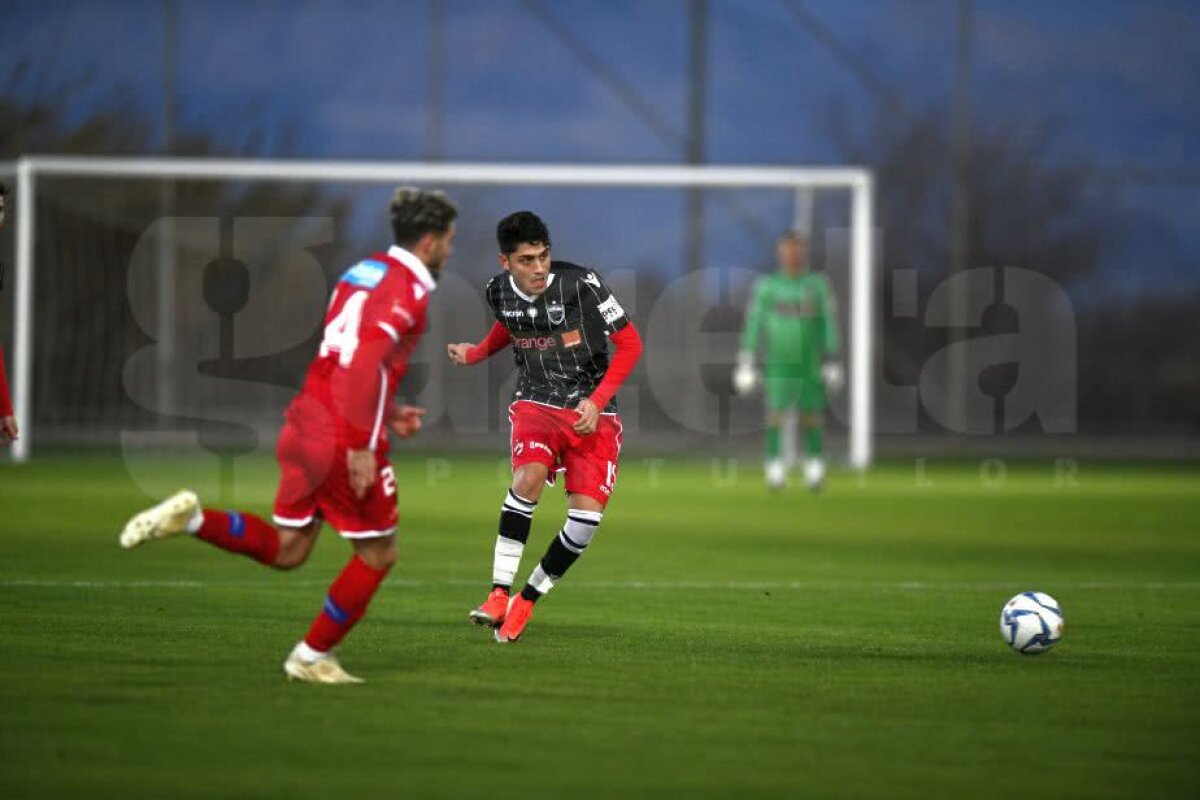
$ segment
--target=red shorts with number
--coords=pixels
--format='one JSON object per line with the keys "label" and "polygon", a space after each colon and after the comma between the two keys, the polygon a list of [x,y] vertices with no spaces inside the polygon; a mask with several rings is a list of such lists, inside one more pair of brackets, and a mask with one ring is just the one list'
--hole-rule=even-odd
{"label": "red shorts with number", "polygon": [[349,538],[372,538],[394,534],[397,518],[395,476],[389,461],[382,453],[376,452],[376,479],[363,498],[356,497],[350,486],[345,447],[339,446],[333,436],[323,431],[312,434],[290,420],[282,428],[276,450],[281,476],[274,506],[273,520],[277,524],[290,527],[304,527],[318,517],[323,518],[343,536]]}
{"label": "red shorts with number", "polygon": [[526,401],[517,401],[510,405],[509,412],[511,427],[511,457],[514,470],[528,463],[543,463],[550,471],[551,483],[558,471],[565,471],[565,489],[567,493],[578,493],[591,497],[603,505],[607,503],[615,486],[623,430],[617,414],[601,414],[596,431],[589,435],[578,434],[571,428],[579,416],[574,409],[561,409]]}

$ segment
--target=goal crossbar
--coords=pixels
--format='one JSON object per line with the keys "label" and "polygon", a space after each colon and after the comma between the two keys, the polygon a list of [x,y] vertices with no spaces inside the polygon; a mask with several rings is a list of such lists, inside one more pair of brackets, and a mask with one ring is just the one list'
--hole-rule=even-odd
{"label": "goal crossbar", "polygon": [[0,165],[0,173],[17,174],[17,242],[13,381],[15,409],[23,434],[13,445],[13,458],[20,463],[29,458],[32,435],[32,334],[36,181],[37,177],[210,180],[332,181],[351,183],[386,183],[407,182],[444,184],[747,189],[754,188],[792,189],[799,193],[814,189],[843,189],[851,192],[849,378],[849,454],[851,466],[863,470],[872,460],[873,336],[873,181],[870,171],[856,167],[829,167],[541,164],[497,163],[144,157],[40,156],[25,157],[12,164]]}

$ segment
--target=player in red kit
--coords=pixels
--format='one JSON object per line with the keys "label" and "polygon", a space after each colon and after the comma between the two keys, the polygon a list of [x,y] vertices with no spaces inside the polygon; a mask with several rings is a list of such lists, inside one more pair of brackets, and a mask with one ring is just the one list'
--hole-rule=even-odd
{"label": "player in red kit", "polygon": [[[480,344],[449,344],[447,353],[454,364],[476,364],[511,344],[520,377],[510,410],[513,481],[502,506],[493,562],[492,590],[483,604],[469,613],[473,622],[494,627],[497,642],[512,642],[521,636],[537,601],[556,584],[590,544],[616,484],[622,430],[614,395],[636,365],[642,350],[641,339],[619,303],[595,270],[551,259],[549,230],[537,215],[525,210],[508,216],[498,224],[499,262],[505,271],[489,280],[485,295],[497,322]],[[532,517],[547,479],[553,480],[562,471],[568,499],[567,519],[519,594],[511,597],[511,587],[530,532]],[[610,358],[610,342],[618,348]]]}
{"label": "player in red kit", "polygon": [[401,187],[389,205],[395,245],[351,266],[337,282],[324,321],[324,336],[317,355],[310,366],[302,390],[288,407],[276,450],[281,472],[272,524],[249,513],[203,509],[195,493],[184,490],[130,519],[119,539],[124,548],[183,533],[278,569],[294,569],[305,562],[325,521],[351,542],[355,554],[333,583],[306,636],[293,649],[283,665],[288,678],[317,683],[361,683],[343,669],[332,651],[365,613],[370,600],[396,559],[395,528],[397,520],[395,476],[387,457],[389,431],[405,439],[420,429],[423,409],[395,404],[392,398],[426,325],[426,310],[439,273],[450,253],[457,209],[442,193]]}

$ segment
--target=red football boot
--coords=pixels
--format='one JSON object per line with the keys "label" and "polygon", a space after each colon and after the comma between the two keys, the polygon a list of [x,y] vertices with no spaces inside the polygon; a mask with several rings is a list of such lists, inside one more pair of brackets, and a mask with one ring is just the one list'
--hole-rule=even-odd
{"label": "red football boot", "polygon": [[504,621],[510,598],[509,591],[501,586],[493,589],[483,604],[469,612],[469,617],[474,623],[491,627],[498,627]]}
{"label": "red football boot", "polygon": [[512,598],[502,625],[495,631],[494,636],[497,642],[503,643],[516,641],[522,634],[524,628],[531,617],[535,604],[518,594]]}

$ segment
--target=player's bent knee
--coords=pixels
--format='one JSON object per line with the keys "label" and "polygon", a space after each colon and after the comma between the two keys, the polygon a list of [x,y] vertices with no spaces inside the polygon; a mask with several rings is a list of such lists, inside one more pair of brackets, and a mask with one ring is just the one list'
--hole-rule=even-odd
{"label": "player's bent knee", "polygon": [[514,472],[511,490],[520,497],[530,502],[535,503],[539,500],[549,474],[548,468],[544,464],[535,463],[523,465]]}
{"label": "player's bent knee", "polygon": [[603,513],[605,509],[605,504],[596,499],[588,495],[577,492],[573,492],[569,497],[569,509]]}
{"label": "player's bent knee", "polygon": [[376,554],[370,557],[360,554],[360,557],[373,569],[377,571],[383,571],[390,570],[396,562],[398,558],[396,551],[392,550],[393,551]]}
{"label": "player's bent knee", "polygon": [[277,569],[286,571],[296,569],[305,563],[312,550],[316,537],[318,526],[314,524],[304,528],[292,528],[276,526],[279,536],[279,548],[272,566]]}
{"label": "player's bent knee", "polygon": [[357,555],[371,568],[378,571],[389,570],[395,563],[398,557],[394,535],[378,538],[354,540],[354,548]]}
{"label": "player's bent knee", "polygon": [[280,536],[280,546],[272,566],[277,569],[285,571],[296,569],[305,563],[312,548],[304,546],[303,542],[296,538],[287,538]]}

